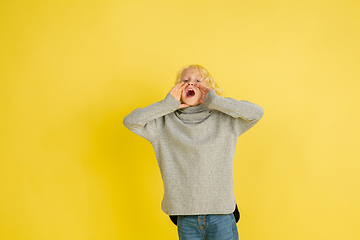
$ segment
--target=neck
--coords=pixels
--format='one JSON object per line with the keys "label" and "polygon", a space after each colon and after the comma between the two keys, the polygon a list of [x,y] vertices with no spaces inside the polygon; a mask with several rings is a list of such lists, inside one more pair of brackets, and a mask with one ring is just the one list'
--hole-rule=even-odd
{"label": "neck", "polygon": [[201,122],[207,118],[208,117],[209,117],[212,112],[212,111],[203,104],[198,104],[200,105],[192,106],[176,110],[175,113],[179,119],[180,119],[185,122],[191,123]]}

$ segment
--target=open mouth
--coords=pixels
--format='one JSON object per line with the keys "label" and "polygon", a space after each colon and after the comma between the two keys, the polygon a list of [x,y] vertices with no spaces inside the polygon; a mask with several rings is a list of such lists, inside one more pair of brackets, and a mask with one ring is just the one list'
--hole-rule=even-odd
{"label": "open mouth", "polygon": [[186,96],[190,98],[191,97],[195,96],[195,91],[192,89],[188,89],[186,92]]}

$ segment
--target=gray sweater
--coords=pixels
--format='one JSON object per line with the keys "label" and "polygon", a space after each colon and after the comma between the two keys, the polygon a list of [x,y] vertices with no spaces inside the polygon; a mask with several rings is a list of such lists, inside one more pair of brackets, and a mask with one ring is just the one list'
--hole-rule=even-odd
{"label": "gray sweater", "polygon": [[214,90],[210,90],[205,97],[204,103],[197,106],[178,109],[181,103],[168,93],[165,99],[144,108],[136,109],[124,118],[123,124],[133,132],[148,140],[153,146],[164,184],[164,194],[162,204],[162,209],[167,215],[229,214],[235,210],[234,181],[234,155],[238,137],[255,125],[261,118],[263,114],[262,108],[252,103],[245,101],[240,101],[230,98],[223,98],[217,95]]}

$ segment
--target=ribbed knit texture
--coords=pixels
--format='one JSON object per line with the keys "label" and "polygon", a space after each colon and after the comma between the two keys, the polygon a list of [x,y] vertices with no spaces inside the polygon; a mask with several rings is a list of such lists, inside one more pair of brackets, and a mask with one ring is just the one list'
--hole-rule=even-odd
{"label": "ribbed knit texture", "polygon": [[168,94],[165,99],[144,108],[136,109],[124,118],[124,125],[133,132],[150,141],[154,149],[164,184],[164,194],[162,204],[163,211],[169,215],[226,214],[233,212],[235,208],[234,185],[234,155],[238,137],[257,123],[261,118],[263,114],[262,108],[252,103],[245,101],[240,101],[230,98],[223,98],[217,95],[214,90],[210,90],[205,97],[204,103],[197,106],[178,109],[180,102]]}

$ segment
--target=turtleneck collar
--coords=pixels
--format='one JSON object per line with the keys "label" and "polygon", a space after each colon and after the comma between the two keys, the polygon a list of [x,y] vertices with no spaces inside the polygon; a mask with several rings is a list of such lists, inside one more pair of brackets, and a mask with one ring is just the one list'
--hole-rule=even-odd
{"label": "turtleneck collar", "polygon": [[203,121],[209,117],[213,111],[213,110],[210,109],[203,104],[199,104],[199,105],[191,107],[188,107],[176,110],[175,113],[177,117],[185,123],[198,123]]}

